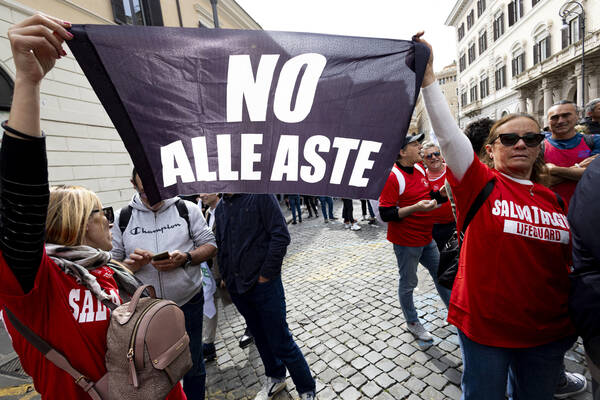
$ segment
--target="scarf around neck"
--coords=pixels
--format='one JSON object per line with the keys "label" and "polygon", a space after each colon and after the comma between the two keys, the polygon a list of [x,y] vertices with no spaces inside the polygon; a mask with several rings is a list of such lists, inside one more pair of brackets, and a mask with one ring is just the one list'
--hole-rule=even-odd
{"label": "scarf around neck", "polygon": [[46,253],[64,273],[74,277],[77,283],[82,285],[89,289],[102,303],[111,302],[109,295],[102,289],[95,276],[89,271],[105,266],[109,267],[114,272],[113,276],[120,291],[122,291],[131,296],[141,284],[139,280],[123,266],[111,261],[111,257],[109,252],[83,245],[79,246],[66,246],[48,243],[46,245]]}

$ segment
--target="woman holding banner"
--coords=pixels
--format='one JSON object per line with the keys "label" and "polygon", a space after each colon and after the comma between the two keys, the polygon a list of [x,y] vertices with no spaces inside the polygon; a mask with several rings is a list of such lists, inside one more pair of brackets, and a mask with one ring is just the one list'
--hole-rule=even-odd
{"label": "woman holding banner", "polygon": [[[448,321],[457,327],[463,358],[463,399],[504,399],[508,379],[509,397],[516,399],[552,399],[559,382],[564,354],[576,339],[567,308],[567,300],[569,291],[570,237],[565,208],[558,197],[541,183],[546,168],[538,157],[543,136],[535,119],[527,115],[510,115],[499,120],[492,128],[485,145],[487,166],[476,157],[467,138],[456,125],[434,75],[431,54],[422,85],[422,91],[428,113],[449,169],[448,178],[457,204],[458,226],[459,230],[475,198],[490,181],[494,181],[493,189],[468,226],[461,251],[458,271],[451,296]],[[429,46],[421,37],[422,32],[415,36],[415,40]]]}
{"label": "woman holding banner", "polygon": [[[91,191],[81,187],[65,186],[49,190],[45,138],[40,129],[40,86],[43,78],[66,52],[62,48],[63,41],[73,38],[67,29],[71,24],[39,13],[10,28],[8,33],[16,71],[13,101],[9,119],[2,124],[5,131],[2,141],[0,176],[1,180],[0,249],[0,302],[3,306],[2,314],[24,370],[32,377],[36,389],[44,399],[89,399],[89,385],[105,374],[106,335],[110,320],[107,307],[98,299],[105,298],[119,304],[122,292],[133,294],[139,283],[125,268],[110,262],[111,237],[109,228],[113,209],[103,207],[98,197]],[[76,380],[45,357],[9,323],[8,308],[21,322],[65,356],[72,366],[86,375]],[[167,399],[186,399],[179,382]]]}

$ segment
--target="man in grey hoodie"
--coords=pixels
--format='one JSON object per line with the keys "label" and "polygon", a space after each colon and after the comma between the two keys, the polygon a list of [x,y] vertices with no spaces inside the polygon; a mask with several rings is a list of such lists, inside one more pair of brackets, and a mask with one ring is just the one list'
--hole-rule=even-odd
{"label": "man in grey hoodie", "polygon": [[[129,268],[143,283],[153,285],[158,296],[176,302],[184,311],[194,367],[184,376],[183,384],[186,396],[191,399],[205,399],[205,371],[202,353],[202,331],[203,309],[202,275],[200,264],[212,258],[217,251],[214,235],[208,227],[199,207],[195,204],[176,198],[166,199],[154,205],[150,205],[139,177],[134,169],[131,182],[137,192],[128,206],[117,211],[112,231],[113,248],[111,252],[113,258],[124,262]],[[187,210],[187,222],[178,208],[178,202],[182,202]],[[159,261],[155,255],[166,252],[161,256]],[[128,222],[123,230],[124,222]],[[124,221],[119,220],[124,215]]]}

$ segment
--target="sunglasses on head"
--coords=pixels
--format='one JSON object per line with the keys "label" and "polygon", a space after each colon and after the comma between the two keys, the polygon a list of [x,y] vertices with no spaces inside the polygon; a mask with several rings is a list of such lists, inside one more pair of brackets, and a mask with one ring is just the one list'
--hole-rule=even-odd
{"label": "sunglasses on head", "polygon": [[516,133],[503,133],[498,136],[502,145],[507,146],[514,146],[522,138],[527,147],[534,147],[540,144],[544,140],[544,136],[540,133],[528,133],[522,136],[521,136]]}
{"label": "sunglasses on head", "polygon": [[103,214],[107,219],[109,223],[114,223],[114,213],[112,205],[101,209],[96,209],[92,210],[92,214],[98,212],[102,212]]}
{"label": "sunglasses on head", "polygon": [[440,157],[441,155],[441,153],[439,152],[433,152],[424,156],[426,157],[424,158],[430,159],[434,156],[436,157]]}

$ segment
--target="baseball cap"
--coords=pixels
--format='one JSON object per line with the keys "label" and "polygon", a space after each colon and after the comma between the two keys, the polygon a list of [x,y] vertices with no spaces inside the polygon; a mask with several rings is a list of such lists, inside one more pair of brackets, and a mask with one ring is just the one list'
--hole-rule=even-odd
{"label": "baseball cap", "polygon": [[418,133],[420,134],[412,135],[407,135],[405,136],[403,144],[401,148],[403,149],[405,146],[411,143],[416,141],[421,142],[424,140],[425,136],[425,134],[423,133]]}

